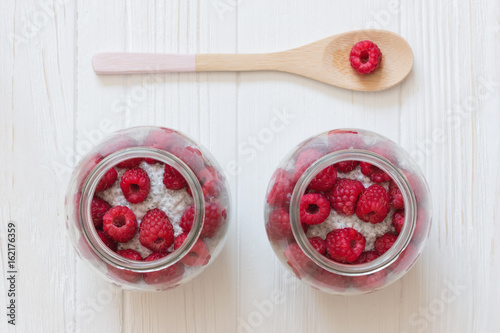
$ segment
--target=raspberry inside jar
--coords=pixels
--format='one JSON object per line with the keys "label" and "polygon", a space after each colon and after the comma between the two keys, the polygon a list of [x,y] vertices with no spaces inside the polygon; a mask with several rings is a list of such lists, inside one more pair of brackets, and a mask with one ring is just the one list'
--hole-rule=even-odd
{"label": "raspberry inside jar", "polygon": [[[171,255],[183,244],[191,230],[195,217],[194,202],[192,190],[188,192],[188,183],[181,174],[172,166],[156,160],[152,163],[147,163],[144,158],[133,159],[134,163],[127,160],[112,167],[117,172],[117,180],[104,190],[98,191],[94,194],[94,200],[105,203],[106,208],[93,214],[93,220],[99,218],[98,214],[104,213],[104,230],[96,227],[96,231],[102,232],[114,242],[115,252],[121,256],[136,261],[150,261],[159,260]],[[210,262],[211,255],[206,244],[218,242],[223,234],[217,233],[224,224],[223,208],[217,197],[205,196],[205,204],[209,212],[196,245],[185,257],[175,264],[178,268],[165,270],[154,273],[145,273],[143,280],[141,273],[134,273],[127,270],[122,274],[116,269],[109,270],[129,282],[151,284],[176,282],[182,278],[183,266],[204,266]],[[189,226],[184,222],[189,219]],[[209,232],[204,231],[208,228]]]}
{"label": "raspberry inside jar", "polygon": [[69,221],[71,236],[77,250],[108,279],[126,289],[143,290],[166,290],[188,281],[201,272],[217,257],[222,247],[227,229],[229,205],[229,195],[226,182],[217,164],[206,150],[178,132],[163,128],[140,127],[122,131],[95,147],[92,153],[81,162],[73,175],[74,181],[70,184],[67,196],[74,200],[67,200],[68,217],[75,216],[74,220]]}
{"label": "raspberry inside jar", "polygon": [[[364,173],[358,161],[343,161],[348,165],[358,165],[347,173],[337,170],[337,176],[332,186],[325,186],[326,190],[319,192],[312,190],[309,185],[306,191],[315,191],[302,196],[300,211],[301,222],[310,224],[306,234],[308,238],[318,237],[326,241],[327,247],[326,257],[338,262],[354,264],[360,255],[374,250],[377,240],[387,234],[393,234],[397,237],[398,232],[393,222],[393,217],[400,205],[394,208],[391,204],[394,200],[389,193],[389,187],[399,190],[390,177],[386,176],[387,181],[375,182],[370,177],[371,173]],[[318,216],[319,206],[310,199],[307,206],[302,204],[306,199],[312,197],[323,197],[328,199],[320,202],[327,206],[328,213],[325,217],[316,219],[318,223],[311,223],[311,215]],[[358,243],[357,238],[363,238],[364,242],[360,252],[358,245],[356,254],[351,255],[349,261],[335,259],[342,258],[344,253],[353,250]],[[343,230],[344,236],[340,236],[335,230]],[[356,234],[349,233],[349,229],[354,229]],[[324,183],[329,183],[331,179],[323,179]],[[331,165],[323,170],[330,169],[335,166]],[[400,192],[393,190],[393,196]],[[402,225],[398,224],[398,230],[402,229]],[[377,256],[383,254],[377,252]],[[338,235],[333,237],[334,232]]]}
{"label": "raspberry inside jar", "polygon": [[[305,141],[279,165],[269,184],[266,208],[266,230],[270,241],[279,258],[300,279],[315,288],[334,294],[356,294],[369,292],[387,285],[399,278],[412,266],[419,254],[412,244],[419,244],[425,240],[423,235],[429,226],[426,185],[411,161],[400,147],[386,139],[371,132],[359,130],[335,130],[317,136]],[[288,220],[292,233],[287,232]]]}

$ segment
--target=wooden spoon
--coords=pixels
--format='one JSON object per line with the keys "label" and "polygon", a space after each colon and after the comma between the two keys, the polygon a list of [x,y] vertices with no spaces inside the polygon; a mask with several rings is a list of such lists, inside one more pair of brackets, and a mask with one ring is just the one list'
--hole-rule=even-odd
{"label": "wooden spoon", "polygon": [[[408,75],[412,68],[414,59],[411,48],[405,39],[398,35],[389,31],[377,30],[360,30],[337,35],[297,48],[281,52],[262,54],[208,54],[186,55],[129,53],[106,53],[98,54],[93,57],[93,68],[97,74],[131,74],[177,72],[236,71],[280,71],[292,73],[311,78],[332,85],[348,89],[363,91],[377,91],[389,88],[399,83]],[[374,73],[367,75],[360,75],[350,66],[349,57],[350,50],[354,44],[363,40],[370,40],[378,45],[383,55],[381,66]]]}

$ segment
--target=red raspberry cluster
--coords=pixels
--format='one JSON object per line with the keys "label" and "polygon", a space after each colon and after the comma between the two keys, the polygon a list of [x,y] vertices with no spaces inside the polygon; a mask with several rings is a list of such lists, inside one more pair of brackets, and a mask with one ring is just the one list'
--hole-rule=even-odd
{"label": "red raspberry cluster", "polygon": [[[151,183],[148,173],[139,166],[144,161],[149,164],[162,163],[151,159],[135,158],[121,162],[107,172],[98,183],[91,206],[91,212],[93,223],[102,242],[110,249],[126,259],[138,261],[147,261],[158,260],[168,256],[174,251],[180,248],[188,236],[193,224],[195,216],[195,209],[194,204],[186,209],[179,223],[184,232],[175,238],[174,229],[170,219],[165,212],[158,208],[149,209],[139,222],[129,205],[113,207],[100,196],[102,191],[109,189],[118,181],[123,195],[130,204],[138,204],[144,201],[150,193]],[[137,282],[142,278],[148,284],[174,284],[181,280],[184,273],[185,266],[200,266],[208,264],[211,256],[205,239],[213,237],[218,233],[227,218],[225,209],[216,202],[222,190],[223,178],[212,166],[199,165],[201,154],[199,150],[190,147],[182,148],[179,141],[175,141],[175,132],[159,130],[150,134],[145,141],[145,145],[160,149],[172,149],[177,156],[191,168],[193,164],[199,167],[195,171],[199,179],[206,199],[205,211],[201,235],[189,252],[177,263],[163,270],[143,274],[113,267],[109,267],[110,272],[122,279],[129,282]],[[169,190],[189,190],[186,181],[179,171],[169,165],[164,165],[163,184]],[[142,247],[152,252],[144,259],[138,251],[130,249],[119,249],[121,244],[129,242],[137,236]],[[120,178],[116,169],[126,169]]]}
{"label": "red raspberry cluster", "polygon": [[[333,229],[327,234],[325,239],[316,236],[309,239],[313,247],[321,254],[334,261],[345,264],[362,264],[376,259],[387,251],[395,242],[404,225],[404,202],[400,189],[385,172],[377,167],[361,161],[343,161],[325,168],[313,178],[300,202],[300,219],[306,233],[308,226],[323,224],[333,211],[344,216],[356,215],[358,222],[375,224],[383,222],[392,213],[392,220],[396,233],[388,233],[376,239],[374,251],[365,251],[366,238],[354,228]],[[299,278],[309,276],[331,288],[338,290],[345,289],[351,282],[354,287],[372,289],[383,285],[386,273],[382,272],[350,279],[322,270],[307,256],[302,251],[294,239],[290,224],[289,208],[290,198],[296,183],[308,167],[324,154],[319,151],[309,149],[299,154],[295,162],[295,168],[291,170],[278,169],[275,174],[267,200],[271,210],[266,226],[266,230],[271,241],[275,243],[282,242],[289,244],[284,254],[289,265]],[[350,173],[357,169],[374,183],[366,188],[361,181],[352,178]]]}
{"label": "red raspberry cluster", "polygon": [[[359,220],[368,223],[376,224],[384,221],[392,209],[400,209],[393,214],[393,224],[398,235],[402,228],[404,220],[404,205],[400,190],[385,172],[376,167],[364,162],[359,162],[361,172],[373,182],[378,183],[389,182],[390,191],[381,185],[375,184],[365,188],[360,181],[346,178],[338,178],[335,183],[325,194],[332,209],[341,215],[356,215]],[[330,231],[326,238],[327,256],[340,263],[357,264],[364,262],[358,259],[364,252],[366,240],[362,234],[352,228],[345,228]],[[395,241],[397,234],[386,234],[378,239],[375,245],[378,255],[383,254]],[[344,161],[342,165],[343,170],[353,171],[352,167],[346,168],[344,167],[357,164],[351,161]],[[378,247],[377,243],[384,244]],[[384,242],[384,238],[389,240]]]}

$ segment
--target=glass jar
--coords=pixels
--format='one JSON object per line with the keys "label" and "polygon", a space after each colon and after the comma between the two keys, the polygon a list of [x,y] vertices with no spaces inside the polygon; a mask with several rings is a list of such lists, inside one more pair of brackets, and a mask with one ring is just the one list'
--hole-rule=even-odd
{"label": "glass jar", "polygon": [[315,136],[298,145],[281,163],[271,179],[266,196],[265,213],[266,232],[273,248],[280,261],[300,279],[314,288],[333,294],[349,295],[369,293],[389,285],[404,275],[414,264],[423,250],[431,225],[431,207],[428,187],[421,171],[405,150],[385,137],[372,132],[356,129],[340,129]]}
{"label": "glass jar", "polygon": [[230,196],[228,186],[220,167],[208,151],[184,135],[171,129],[156,127],[136,127],[115,133],[97,145],[81,161],[73,172],[66,194],[66,223],[70,238],[79,255],[109,281],[126,289],[135,290],[166,290],[185,283],[201,273],[220,253],[226,237],[230,207]]}

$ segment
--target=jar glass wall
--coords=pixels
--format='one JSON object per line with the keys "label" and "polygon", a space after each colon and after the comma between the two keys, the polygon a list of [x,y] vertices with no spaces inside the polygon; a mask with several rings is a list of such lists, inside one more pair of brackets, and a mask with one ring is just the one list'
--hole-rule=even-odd
{"label": "jar glass wall", "polygon": [[79,255],[101,274],[105,279],[126,289],[137,290],[166,290],[185,283],[202,272],[219,254],[223,246],[229,222],[230,196],[227,183],[218,164],[208,151],[181,133],[166,128],[154,127],[137,127],[117,132],[97,145],[83,158],[74,171],[67,189],[66,200],[67,226],[70,238]]}
{"label": "jar glass wall", "polygon": [[329,293],[347,295],[371,292],[386,286],[403,276],[415,263],[423,249],[431,224],[431,211],[428,187],[422,173],[406,151],[390,140],[373,132],[355,129],[343,129],[324,133],[304,141],[283,160],[272,177],[266,196],[265,219],[267,235],[278,258],[300,279],[313,287]]}

